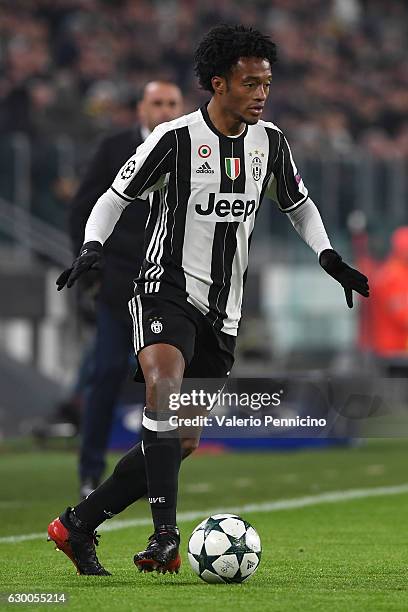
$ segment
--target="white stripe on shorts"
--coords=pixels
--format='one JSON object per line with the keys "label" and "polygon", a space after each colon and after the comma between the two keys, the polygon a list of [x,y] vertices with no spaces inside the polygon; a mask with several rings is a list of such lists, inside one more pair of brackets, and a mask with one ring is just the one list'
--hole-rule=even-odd
{"label": "white stripe on shorts", "polygon": [[136,298],[138,309],[137,307],[138,312],[139,334],[139,344],[140,342],[139,351],[144,345],[143,322],[142,311],[142,305],[140,295],[137,295]]}
{"label": "white stripe on shorts", "polygon": [[135,353],[136,354],[138,350],[138,342],[136,324],[136,319],[134,313],[134,299],[133,297],[130,301],[129,299],[128,305],[129,311],[132,318],[133,324],[133,341]]}

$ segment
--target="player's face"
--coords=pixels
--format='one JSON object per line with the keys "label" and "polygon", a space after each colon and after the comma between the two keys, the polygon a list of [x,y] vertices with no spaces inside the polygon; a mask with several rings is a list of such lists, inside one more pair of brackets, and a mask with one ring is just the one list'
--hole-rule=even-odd
{"label": "player's face", "polygon": [[175,85],[169,83],[151,82],[145,88],[143,98],[139,105],[139,116],[142,123],[151,131],[158,125],[164,122],[170,121],[179,117],[183,111],[183,103],[180,89]]}
{"label": "player's face", "polygon": [[225,93],[223,97],[223,106],[229,113],[241,121],[248,124],[256,124],[262,115],[263,109],[268,96],[272,77],[271,68],[268,60],[254,57],[241,58],[233,68],[230,75],[226,81],[226,86]]}

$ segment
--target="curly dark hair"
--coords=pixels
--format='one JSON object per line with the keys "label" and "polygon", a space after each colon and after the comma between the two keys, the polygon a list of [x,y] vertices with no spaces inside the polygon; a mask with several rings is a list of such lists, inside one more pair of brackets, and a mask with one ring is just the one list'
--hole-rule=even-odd
{"label": "curly dark hair", "polygon": [[212,77],[217,76],[228,77],[232,68],[238,61],[240,57],[254,57],[267,59],[271,65],[276,61],[276,46],[268,36],[262,34],[257,30],[241,25],[230,25],[222,24],[213,28],[204,36],[195,53],[194,60],[194,69],[202,88],[211,92],[214,91],[211,82]]}

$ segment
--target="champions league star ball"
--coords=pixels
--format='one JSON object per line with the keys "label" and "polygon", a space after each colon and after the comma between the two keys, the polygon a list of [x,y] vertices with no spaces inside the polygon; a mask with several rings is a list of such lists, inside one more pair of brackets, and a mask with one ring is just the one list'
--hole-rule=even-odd
{"label": "champions league star ball", "polygon": [[203,580],[208,583],[242,583],[254,574],[259,565],[261,556],[261,545],[259,536],[254,528],[246,521],[238,516],[231,514],[217,514],[206,519],[196,527],[190,538],[188,548],[188,558],[193,571]]}

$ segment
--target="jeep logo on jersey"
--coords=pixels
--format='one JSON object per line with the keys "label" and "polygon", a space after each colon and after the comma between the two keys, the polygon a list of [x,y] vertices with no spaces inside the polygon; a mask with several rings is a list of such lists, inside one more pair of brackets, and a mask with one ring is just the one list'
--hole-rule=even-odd
{"label": "jeep logo on jersey", "polygon": [[252,160],[251,167],[253,179],[258,182],[261,177],[262,173],[262,163],[261,159],[257,156],[255,156]]}
{"label": "jeep logo on jersey", "polygon": [[232,180],[234,180],[239,176],[240,172],[240,159],[238,158],[225,158],[225,170],[228,177]]}
{"label": "jeep logo on jersey", "polygon": [[130,160],[127,164],[123,169],[121,173],[121,178],[125,180],[131,177],[134,172],[135,172],[136,164],[135,160]]}
{"label": "jeep logo on jersey", "polygon": [[254,199],[250,200],[243,200],[230,196],[231,199],[227,199],[230,194],[223,194],[223,198],[217,201],[215,199],[215,193],[209,193],[208,202],[204,207],[200,204],[195,204],[195,210],[202,220],[216,222],[245,222],[252,214],[255,210],[256,206],[256,202]]}

